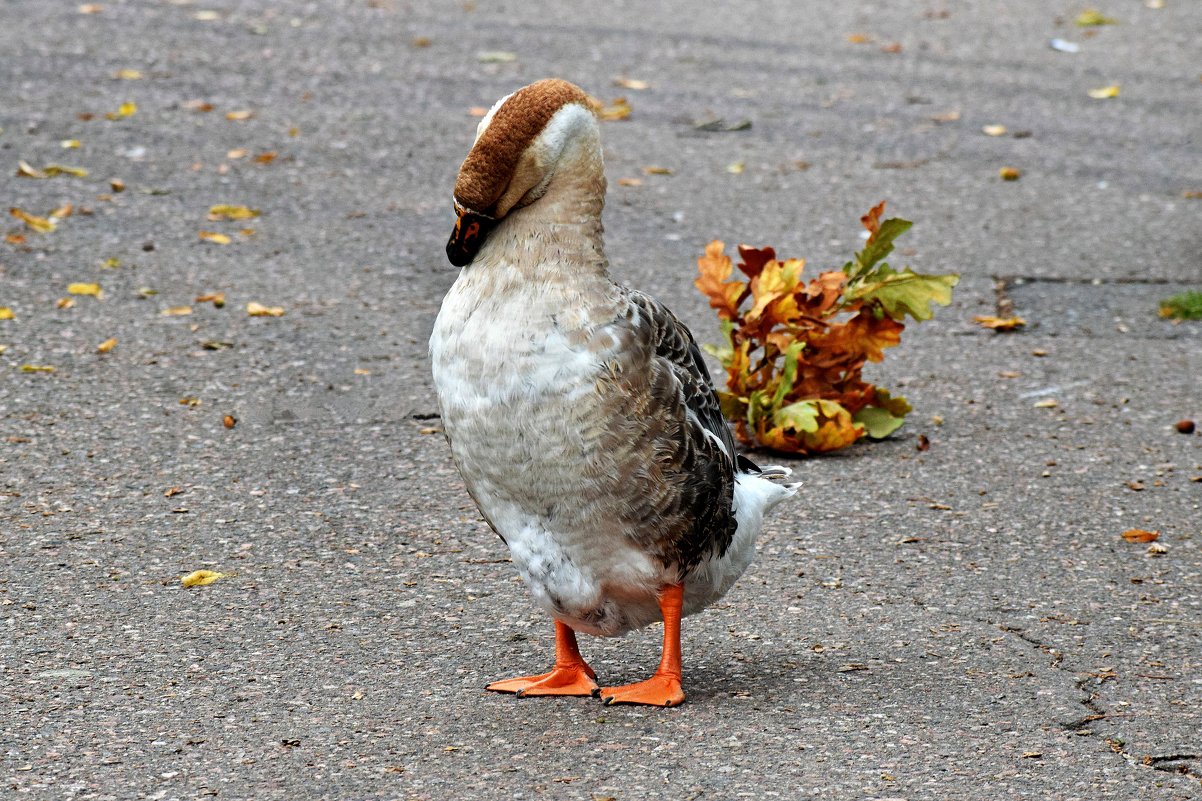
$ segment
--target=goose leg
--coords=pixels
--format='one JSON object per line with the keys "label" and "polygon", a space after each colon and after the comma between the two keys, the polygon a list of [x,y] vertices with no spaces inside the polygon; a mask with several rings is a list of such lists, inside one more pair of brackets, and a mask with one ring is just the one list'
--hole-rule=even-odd
{"label": "goose leg", "polygon": [[554,668],[548,673],[499,681],[489,684],[486,689],[491,691],[513,693],[520,697],[557,695],[562,696],[592,696],[597,688],[594,672],[584,660],[579,651],[574,630],[556,619],[555,623],[556,641],[556,658]]}
{"label": "goose leg", "polygon": [[685,698],[681,685],[682,670],[681,663],[680,623],[683,599],[683,584],[666,586],[660,595],[659,602],[664,622],[664,636],[661,661],[651,679],[623,686],[602,688],[599,695],[606,704],[624,703],[674,707],[684,702]]}

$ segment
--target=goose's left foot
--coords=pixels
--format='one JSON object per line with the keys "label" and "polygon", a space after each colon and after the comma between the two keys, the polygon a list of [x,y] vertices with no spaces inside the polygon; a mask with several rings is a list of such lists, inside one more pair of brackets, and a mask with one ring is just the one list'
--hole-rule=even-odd
{"label": "goose's left foot", "polygon": [[679,705],[686,700],[681,684],[682,673],[681,664],[680,626],[683,597],[683,584],[667,586],[661,593],[659,602],[664,622],[664,639],[660,666],[649,680],[623,686],[602,688],[599,692],[600,698],[607,704],[627,703],[670,707]]}
{"label": "goose's left foot", "polygon": [[685,700],[685,695],[682,689],[680,677],[666,674],[657,673],[647,680],[625,686],[601,688],[599,696],[606,705],[625,703],[670,707],[682,704]]}

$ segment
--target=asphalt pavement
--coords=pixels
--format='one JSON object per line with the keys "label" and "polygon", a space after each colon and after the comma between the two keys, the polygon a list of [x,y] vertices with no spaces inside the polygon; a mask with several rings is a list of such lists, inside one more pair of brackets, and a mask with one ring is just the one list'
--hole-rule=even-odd
{"label": "asphalt pavement", "polygon": [[[1112,0],[1096,9],[1114,24],[1077,26],[1085,2],[615,3],[195,0],[7,1],[0,8],[0,204],[56,226],[5,216],[0,238],[0,390],[0,796],[36,799],[890,799],[1202,799],[1202,435],[1178,433],[1178,420],[1202,420],[1202,324],[1159,319],[1159,300],[1202,283],[1202,13],[1188,0]],[[594,699],[520,699],[483,692],[486,682],[547,668],[553,635],[464,491],[440,434],[425,347],[433,319],[455,273],[445,259],[454,175],[472,140],[478,110],[525,83],[553,75],[576,82],[607,103],[625,96],[630,118],[602,123],[608,171],[607,245],[616,277],[660,297],[707,342],[718,339],[716,320],[691,280],[708,241],[769,245],[818,269],[840,266],[860,244],[858,217],[879,200],[914,224],[897,257],[920,271],[962,274],[953,305],[907,332],[870,377],[913,403],[907,424],[891,439],[792,464],[806,488],[767,524],[755,563],[721,604],[684,622],[685,706],[673,710],[604,707]],[[581,648],[605,684],[642,679],[658,661],[659,633],[652,628],[617,640],[584,639]],[[1009,335],[982,329],[972,317],[1014,311],[1028,324]],[[210,585],[183,588],[179,578],[201,569],[224,574]],[[242,219],[207,219],[217,204],[260,211]],[[1123,539],[1131,528],[1159,533],[1153,545]]]}

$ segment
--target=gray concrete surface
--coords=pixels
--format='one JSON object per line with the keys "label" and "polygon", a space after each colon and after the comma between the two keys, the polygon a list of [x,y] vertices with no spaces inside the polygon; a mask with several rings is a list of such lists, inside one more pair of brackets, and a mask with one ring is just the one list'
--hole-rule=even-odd
{"label": "gray concrete surface", "polygon": [[[103,11],[84,15],[75,1],[7,0],[0,7],[0,205],[41,214],[70,201],[76,213],[42,236],[9,217],[0,227],[26,244],[0,243],[0,304],[15,311],[0,338],[0,796],[45,799],[444,799],[453,798],[1202,799],[1202,438],[1173,430],[1178,418],[1202,419],[1200,325],[1157,321],[1158,298],[1202,281],[1202,186],[1202,16],[1196,2],[1111,0],[1099,7],[1120,24],[1083,31],[1071,22],[1086,3],[987,2],[477,3],[102,0]],[[916,224],[902,247],[916,269],[964,274],[954,305],[907,334],[873,376],[914,403],[910,422],[891,440],[796,464],[807,490],[769,524],[756,563],[723,604],[685,623],[687,705],[675,711],[604,707],[589,699],[522,700],[483,693],[486,681],[545,667],[552,638],[461,486],[437,429],[424,342],[453,271],[443,260],[453,177],[475,130],[469,109],[551,74],[571,79],[607,100],[626,93],[634,114],[603,127],[609,171],[608,245],[617,276],[664,299],[707,340],[717,326],[692,284],[695,259],[709,239],[772,245],[817,267],[840,264],[857,244],[857,217],[879,198]],[[583,651],[607,682],[640,679],[659,657],[653,629],[618,641],[586,640]],[[1009,336],[979,330],[970,317],[995,311],[997,278],[1030,328]],[[18,161],[86,167],[88,178],[15,178]],[[246,224],[205,221],[213,203],[247,204],[264,212]],[[1161,557],[1120,539],[1128,527],[1160,530]],[[75,281],[100,281],[105,295],[55,308]],[[178,577],[201,567],[237,575],[185,591]],[[711,117],[753,122],[745,131],[703,134],[692,123]],[[248,318],[247,301],[286,307],[282,318]],[[1120,97],[1095,101],[1087,90],[1120,83]],[[201,229],[229,233],[227,247],[198,241]],[[1076,55],[1050,49],[1053,36],[1080,43]],[[650,82],[641,92],[611,85],[621,76]],[[138,104],[133,117],[105,120],[126,100]],[[999,181],[1000,166],[1022,169],[1019,182]],[[510,62],[481,61],[483,51],[513,52]],[[224,309],[193,300],[224,291]],[[989,123],[1028,135],[985,136]],[[191,316],[159,314],[190,303]]]}

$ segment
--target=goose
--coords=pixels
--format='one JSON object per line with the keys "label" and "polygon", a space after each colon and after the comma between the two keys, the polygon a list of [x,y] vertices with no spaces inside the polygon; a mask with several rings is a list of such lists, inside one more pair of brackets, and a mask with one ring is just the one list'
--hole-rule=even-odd
{"label": "goose", "polygon": [[[482,119],[454,186],[455,227],[446,249],[451,264],[462,269],[442,302],[430,339],[432,373],[450,454],[482,516],[502,540],[533,599],[555,622],[555,662],[550,672],[493,682],[486,689],[524,696],[599,696],[604,702],[672,706],[682,703],[681,620],[722,598],[749,565],[765,514],[799,486],[782,482],[788,468],[760,468],[739,453],[718,403],[706,365],[689,329],[658,300],[611,280],[603,247],[601,214],[606,190],[599,127],[587,93],[569,82],[547,78],[502,97]],[[662,657],[656,672],[644,682],[601,688],[579,649],[576,633],[611,637],[663,621]]]}

